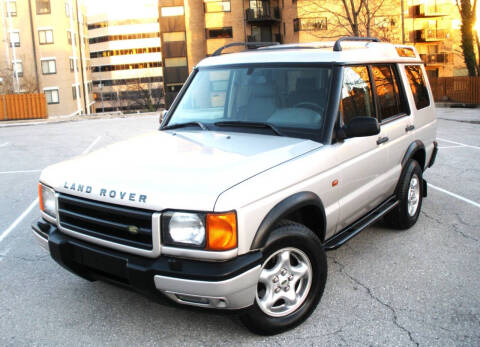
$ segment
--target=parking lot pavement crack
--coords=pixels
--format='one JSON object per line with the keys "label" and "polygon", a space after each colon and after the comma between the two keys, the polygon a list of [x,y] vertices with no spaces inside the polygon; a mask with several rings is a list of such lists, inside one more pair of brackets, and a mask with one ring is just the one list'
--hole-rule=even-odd
{"label": "parking lot pavement crack", "polygon": [[48,256],[50,255],[40,255],[36,256],[25,257],[21,256],[15,256],[13,257],[14,259],[26,262],[35,262],[42,261],[50,257]]}
{"label": "parking lot pavement crack", "polygon": [[427,213],[423,210],[421,210],[421,214],[423,214],[426,218],[434,221],[435,222],[439,224],[443,224],[441,220],[438,218],[432,216]]}
{"label": "parking lot pavement crack", "polygon": [[472,240],[477,242],[480,240],[476,238],[466,234],[459,228],[458,224],[452,224],[453,231],[460,235],[464,238],[470,240]]}
{"label": "parking lot pavement crack", "polygon": [[330,259],[337,265],[340,267],[340,273],[344,274],[348,278],[356,284],[364,289],[370,297],[381,305],[386,308],[392,313],[393,323],[396,327],[408,334],[409,339],[414,345],[419,346],[419,342],[417,342],[413,336],[412,332],[410,331],[398,322],[398,315],[394,307],[387,303],[383,301],[373,293],[373,291],[359,280],[347,272],[345,270],[345,265],[339,262],[335,258],[327,257]]}

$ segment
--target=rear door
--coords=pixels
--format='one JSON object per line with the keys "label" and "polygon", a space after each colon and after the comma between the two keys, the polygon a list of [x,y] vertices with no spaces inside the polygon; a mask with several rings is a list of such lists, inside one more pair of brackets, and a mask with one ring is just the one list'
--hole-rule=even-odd
{"label": "rear door", "polygon": [[408,103],[404,87],[401,81],[400,75],[396,64],[375,64],[371,66],[372,76],[376,98],[378,116],[381,127],[381,134],[387,154],[387,164],[386,171],[382,173],[383,177],[383,181],[387,184],[385,191],[386,196],[393,194],[395,188],[401,173],[401,161],[409,146],[413,139],[414,121]]}

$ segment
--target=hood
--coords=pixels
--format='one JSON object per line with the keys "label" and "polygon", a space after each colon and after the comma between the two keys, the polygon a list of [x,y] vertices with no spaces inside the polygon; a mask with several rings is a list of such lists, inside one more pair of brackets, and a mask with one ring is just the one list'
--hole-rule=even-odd
{"label": "hood", "polygon": [[95,200],[154,210],[175,209],[212,211],[217,198],[225,190],[266,170],[321,146],[321,144],[310,140],[268,135],[209,131],[183,130],[181,131],[156,131],[133,138],[46,168],[41,175],[41,182],[50,186],[57,191]]}

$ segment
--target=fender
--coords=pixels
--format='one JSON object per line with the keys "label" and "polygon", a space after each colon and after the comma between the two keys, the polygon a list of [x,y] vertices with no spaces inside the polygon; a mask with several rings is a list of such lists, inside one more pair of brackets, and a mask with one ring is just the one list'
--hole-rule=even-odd
{"label": "fender", "polygon": [[[424,163],[419,162],[420,166],[423,164],[422,170],[426,169],[425,165],[426,163],[426,154],[425,147],[422,141],[416,140],[410,144],[403,158],[401,163],[402,167],[402,172],[400,178],[402,177],[407,163],[413,158],[421,151],[424,153]],[[423,188],[423,192],[422,196],[427,198],[427,183],[424,178],[422,181]],[[395,189],[395,194],[396,196],[399,188],[400,181],[399,181]]]}
{"label": "fender", "polygon": [[[422,141],[418,140],[416,140],[410,144],[401,162],[402,168],[404,168],[407,163],[410,159],[414,157],[414,156],[419,150],[423,150],[425,153],[425,147]],[[424,169],[424,168],[425,167],[421,168]]]}
{"label": "fender", "polygon": [[303,207],[312,206],[321,211],[321,215],[317,217],[321,219],[321,225],[322,225],[319,236],[322,243],[325,237],[326,219],[325,209],[322,202],[318,196],[314,193],[305,191],[306,192],[299,192],[284,199],[274,206],[264,218],[257,231],[251,246],[251,250],[262,248],[265,246],[275,224],[276,223],[283,218]]}

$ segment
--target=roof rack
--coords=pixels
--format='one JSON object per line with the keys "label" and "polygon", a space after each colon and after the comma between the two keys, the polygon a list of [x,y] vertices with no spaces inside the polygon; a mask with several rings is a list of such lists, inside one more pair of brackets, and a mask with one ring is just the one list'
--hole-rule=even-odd
{"label": "roof rack", "polygon": [[221,47],[214,52],[211,56],[217,56],[221,54],[223,50],[230,47],[239,46],[243,46],[246,48],[256,48],[268,46],[277,45],[280,43],[276,42],[234,42],[232,43],[231,43]]}
{"label": "roof rack", "polygon": [[371,37],[360,37],[346,36],[338,39],[335,43],[333,49],[333,51],[342,51],[342,48],[341,43],[345,41],[360,41],[377,42],[381,42],[381,40],[377,38]]}

